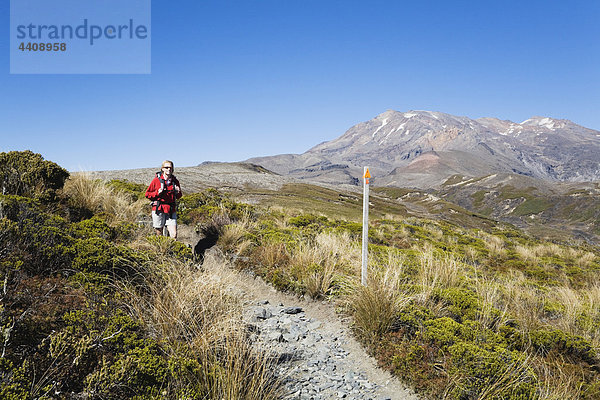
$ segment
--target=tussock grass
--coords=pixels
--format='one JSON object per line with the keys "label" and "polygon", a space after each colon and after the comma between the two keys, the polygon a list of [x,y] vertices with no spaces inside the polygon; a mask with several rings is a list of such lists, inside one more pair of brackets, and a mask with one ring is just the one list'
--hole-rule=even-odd
{"label": "tussock grass", "polygon": [[481,238],[485,246],[490,253],[490,255],[497,256],[503,256],[506,254],[505,243],[503,239],[497,236],[491,235],[492,234],[481,233]]}
{"label": "tussock grass", "polygon": [[242,301],[234,288],[236,278],[231,271],[212,258],[207,258],[201,271],[189,263],[163,258],[157,253],[157,258],[148,261],[141,274],[149,277],[143,287],[128,285],[119,285],[118,289],[128,300],[129,313],[142,321],[152,337],[156,338],[173,357],[181,357],[182,344],[187,350],[185,355],[198,361],[199,370],[192,374],[182,374],[173,385],[180,388],[191,387],[208,399],[243,399],[247,400],[278,399],[282,397],[282,380],[275,375],[274,360],[267,351],[255,348],[246,337],[245,325],[242,321]]}
{"label": "tussock grass", "polygon": [[588,268],[598,257],[592,252],[563,246],[553,243],[544,243],[533,246],[527,246],[519,245],[515,246],[515,251],[525,260],[534,263],[538,263],[542,257],[553,257],[563,259],[567,262],[572,263],[582,268]]}
{"label": "tussock grass", "polygon": [[519,324],[521,331],[525,334],[530,331],[540,328],[542,326],[543,306],[540,295],[540,290],[530,285],[522,272],[512,270],[510,274],[499,281],[501,291],[503,295],[503,300],[511,314]]}
{"label": "tussock grass", "polygon": [[555,316],[548,323],[564,331],[576,335],[580,335],[594,342],[600,349],[600,330],[594,321],[600,321],[600,286],[594,286],[577,291],[568,287],[560,287],[547,294],[545,297],[549,303],[554,305]]}
{"label": "tussock grass", "polygon": [[360,259],[360,250],[352,240],[347,233],[337,234],[329,232],[317,234],[313,241],[299,243],[292,251],[290,262],[290,269],[298,275],[308,295],[313,298],[318,298],[327,295],[339,279],[339,275],[355,270]]}
{"label": "tussock grass", "polygon": [[578,368],[572,369],[563,368],[561,360],[556,359],[552,360],[548,360],[536,359],[532,364],[537,376],[539,377],[538,394],[540,400],[579,400],[583,398],[582,387],[583,372]]}
{"label": "tussock grass", "polygon": [[289,262],[291,256],[287,249],[285,243],[268,243],[260,246],[257,250],[257,258],[263,263],[268,266],[273,267],[285,267]]}
{"label": "tussock grass", "polygon": [[527,247],[527,246],[526,246],[519,245],[515,246],[515,251],[520,257],[526,261],[537,264],[539,260],[539,252],[536,251],[536,248]]}
{"label": "tussock grass", "polygon": [[238,220],[228,224],[223,227],[219,236],[218,243],[222,248],[232,250],[237,255],[245,254],[250,247],[252,242],[246,238],[248,232],[256,228],[256,222],[246,213]]}
{"label": "tussock grass", "polygon": [[222,246],[226,248],[234,248],[238,246],[244,237],[247,232],[247,228],[242,224],[229,224],[223,228],[223,231],[219,237],[218,243]]}
{"label": "tussock grass", "polygon": [[102,181],[92,179],[88,173],[78,173],[70,177],[65,183],[63,190],[65,194],[69,196],[70,201],[76,206],[89,210],[94,213],[104,213],[109,221],[116,222],[124,221],[129,222],[135,222],[148,204],[147,200],[143,199],[132,202],[129,194],[117,191]]}
{"label": "tussock grass", "polygon": [[153,274],[155,281],[148,282],[149,294],[142,295],[129,291],[129,295],[134,299],[130,303],[133,311],[157,337],[168,339],[183,340],[187,343],[192,344],[201,339],[211,336],[218,337],[232,324],[234,318],[238,317],[241,312],[241,302],[226,289],[231,286],[233,278],[226,268],[207,268],[200,272],[187,263],[170,261],[156,266],[158,268]]}
{"label": "tussock grass", "polygon": [[443,289],[458,286],[461,276],[458,261],[455,257],[449,254],[440,253],[430,246],[425,246],[419,253],[417,257],[418,269],[415,280],[419,283],[421,289],[420,293],[416,294],[418,300],[423,304],[427,304],[436,289]]}
{"label": "tussock grass", "polygon": [[508,314],[509,307],[507,302],[503,300],[500,284],[491,278],[481,277],[475,277],[473,285],[478,296],[481,301],[481,309],[478,318],[478,323],[482,326],[491,329],[497,330],[500,326],[505,325],[510,321]]}
{"label": "tussock grass", "polygon": [[392,328],[399,314],[412,298],[401,289],[406,281],[403,269],[403,263],[391,254],[388,259],[389,263],[381,268],[370,270],[369,278],[366,286],[362,285],[359,279],[353,280],[351,293],[344,300],[347,308],[353,317],[354,328],[358,335],[369,344],[373,344]]}
{"label": "tussock grass", "polygon": [[218,341],[206,342],[201,346],[197,347],[195,354],[201,361],[201,372],[197,377],[201,378],[200,386],[204,387],[207,399],[274,400],[283,398],[282,381],[274,375],[275,363],[272,357],[267,353],[256,350],[238,331],[230,331],[229,334],[223,335]]}

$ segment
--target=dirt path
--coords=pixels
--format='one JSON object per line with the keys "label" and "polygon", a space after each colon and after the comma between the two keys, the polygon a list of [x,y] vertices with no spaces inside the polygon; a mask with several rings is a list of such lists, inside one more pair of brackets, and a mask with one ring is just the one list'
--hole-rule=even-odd
{"label": "dirt path", "polygon": [[[287,388],[291,392],[287,399],[325,399],[344,398],[348,399],[401,400],[418,400],[417,396],[389,373],[377,367],[375,360],[367,354],[360,344],[352,337],[348,325],[335,311],[333,305],[327,302],[307,300],[279,292],[249,271],[237,271],[229,266],[218,249],[212,248],[206,255],[206,262],[213,265],[222,265],[231,269],[236,276],[235,288],[247,302],[246,311],[248,321],[258,327],[259,334],[254,338],[274,351],[284,354],[295,354],[294,360],[282,367],[294,382],[290,382]],[[301,308],[300,312],[290,315],[285,313],[292,308]]]}

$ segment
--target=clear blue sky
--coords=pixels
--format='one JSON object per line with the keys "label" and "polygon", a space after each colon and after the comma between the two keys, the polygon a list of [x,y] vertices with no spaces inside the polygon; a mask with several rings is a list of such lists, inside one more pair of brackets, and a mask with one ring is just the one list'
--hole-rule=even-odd
{"label": "clear blue sky", "polygon": [[31,149],[71,170],[97,170],[157,166],[164,158],[174,159],[176,166],[192,166],[207,160],[234,161],[256,156],[284,153],[301,153],[316,144],[337,137],[353,125],[390,109],[401,111],[416,109],[439,111],[474,118],[489,116],[520,122],[534,115],[568,119],[600,131],[600,1],[409,1],[255,0],[251,1],[155,0],[152,5],[152,75],[9,75],[9,1],[0,2],[2,20],[0,40],[0,151]]}

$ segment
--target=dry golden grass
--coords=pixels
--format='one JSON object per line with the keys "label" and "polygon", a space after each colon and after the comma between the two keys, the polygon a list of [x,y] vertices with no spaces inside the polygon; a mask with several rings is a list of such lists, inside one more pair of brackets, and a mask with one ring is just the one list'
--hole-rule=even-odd
{"label": "dry golden grass", "polygon": [[520,329],[524,332],[540,328],[542,326],[543,314],[543,303],[540,292],[537,288],[529,286],[523,272],[517,271],[511,271],[508,275],[502,278],[499,282],[499,288],[502,294],[502,301],[508,311],[519,323]]}
{"label": "dry golden grass", "polygon": [[105,212],[109,221],[114,222],[124,221],[131,222],[135,222],[144,211],[144,208],[149,202],[143,199],[131,203],[129,195],[121,193],[108,186],[104,181],[91,179],[88,173],[80,173],[71,176],[65,183],[63,190],[65,194],[67,194],[74,205],[85,208],[95,213]]}
{"label": "dry golden grass", "polygon": [[187,345],[189,357],[193,357],[199,361],[201,372],[180,378],[182,382],[176,382],[175,386],[185,387],[189,385],[201,389],[208,399],[238,399],[253,400],[282,398],[282,380],[275,375],[274,361],[265,350],[257,349],[247,340],[242,317],[242,299],[236,296],[235,283],[237,279],[229,269],[212,258],[206,260],[201,271],[190,264],[166,259],[156,253],[156,258],[148,261],[147,269],[154,272],[143,274],[154,278],[147,281],[142,292],[131,286],[122,285],[117,288],[127,298],[130,313],[143,322],[146,328],[163,344],[174,358],[181,351],[178,342]]}
{"label": "dry golden grass", "polygon": [[403,277],[403,263],[398,259],[391,256],[389,265],[370,270],[367,285],[363,286],[358,279],[353,281],[353,288],[345,300],[346,306],[353,317],[354,327],[358,335],[362,337],[367,343],[372,343],[391,329],[398,315],[411,299],[401,289],[401,285],[406,282]]}
{"label": "dry golden grass", "polygon": [[506,254],[505,243],[503,239],[497,236],[489,234],[481,233],[481,238],[483,241],[485,246],[489,252],[493,256],[502,256]]}
{"label": "dry golden grass", "polygon": [[551,360],[546,359],[542,360],[535,360],[531,363],[538,378],[538,394],[540,400],[578,400],[582,398],[582,378],[583,374],[581,370],[575,369],[565,369],[561,360]]}
{"label": "dry golden grass", "polygon": [[335,280],[335,265],[326,263],[323,267],[311,272],[306,273],[301,279],[305,287],[306,293],[309,296],[314,299],[327,295],[334,284]]}
{"label": "dry golden grass", "polygon": [[218,244],[224,248],[229,249],[234,249],[243,238],[247,231],[243,225],[238,223],[233,223],[235,224],[230,224],[224,227],[223,231],[219,237]]}
{"label": "dry golden grass", "polygon": [[478,251],[475,248],[471,247],[467,247],[465,250],[465,256],[464,261],[469,264],[473,265],[474,264],[480,259],[480,255]]}
{"label": "dry golden grass", "polygon": [[586,268],[590,266],[594,261],[596,261],[597,257],[594,253],[590,252],[581,252],[578,256],[575,261],[575,264],[581,268]]}
{"label": "dry golden grass", "polygon": [[[196,377],[202,380],[199,384],[206,389],[206,398],[210,399],[243,400],[274,400],[283,398],[282,381],[274,375],[275,365],[273,360],[267,352],[257,350],[249,344],[247,340],[238,332],[223,335],[218,341],[206,342],[197,348],[195,355],[201,360],[201,373]],[[220,365],[220,368],[215,368],[215,365]]]}
{"label": "dry golden grass", "polygon": [[538,263],[541,257],[554,257],[559,258],[576,265],[581,268],[585,268],[590,266],[595,261],[597,257],[593,252],[586,251],[569,247],[562,247],[553,243],[546,243],[533,246],[527,246],[519,245],[515,246],[515,251],[520,255],[523,260],[533,263]]}
{"label": "dry golden grass", "polygon": [[545,298],[550,301],[561,306],[561,312],[547,323],[562,330],[585,338],[600,346],[600,331],[594,322],[600,320],[600,286],[596,285],[585,289],[577,290],[567,287],[560,287],[556,288],[547,294]]}
{"label": "dry golden grass", "polygon": [[233,223],[228,224],[221,229],[218,242],[219,246],[228,252],[232,252],[237,255],[242,255],[249,249],[252,243],[249,239],[244,239],[245,235],[255,227],[256,222],[251,219],[249,215],[245,214],[241,219]]}
{"label": "dry golden grass", "polygon": [[528,247],[526,246],[519,245],[515,246],[515,251],[522,259],[531,263],[537,264],[537,263],[539,259],[538,253],[535,248]]}
{"label": "dry golden grass", "polygon": [[256,249],[256,255],[257,259],[265,266],[274,267],[285,267],[289,265],[290,255],[284,243],[271,242],[263,244]]}
{"label": "dry golden grass", "polygon": [[421,286],[421,292],[416,295],[419,302],[423,304],[427,304],[431,296],[436,289],[444,289],[457,286],[460,286],[461,270],[459,261],[453,256],[449,254],[436,252],[431,246],[424,246],[419,254],[417,267],[419,268],[416,278],[416,282]]}
{"label": "dry golden grass", "polygon": [[338,277],[343,274],[353,274],[360,262],[360,250],[347,234],[321,233],[315,237],[314,242],[302,242],[292,252],[289,269],[297,274],[307,293],[313,299],[327,295]]}
{"label": "dry golden grass", "polygon": [[437,240],[442,240],[444,236],[443,230],[438,227],[434,225],[428,227],[428,231],[431,233],[432,237],[436,239]]}
{"label": "dry golden grass", "polygon": [[496,329],[507,322],[508,318],[508,305],[502,298],[502,294],[500,289],[500,285],[497,281],[487,278],[475,277],[474,282],[474,288],[481,302],[481,310],[479,314],[479,324],[484,327],[491,329]]}

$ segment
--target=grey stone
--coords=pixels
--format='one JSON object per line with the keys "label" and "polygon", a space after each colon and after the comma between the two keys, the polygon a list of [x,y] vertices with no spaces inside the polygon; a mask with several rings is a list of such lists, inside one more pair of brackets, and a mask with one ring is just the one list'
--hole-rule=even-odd
{"label": "grey stone", "polygon": [[282,334],[283,333],[275,331],[277,332],[272,332],[268,334],[268,340],[273,341],[280,341],[284,340]]}
{"label": "grey stone", "polygon": [[254,311],[254,316],[258,319],[267,319],[272,317],[272,315],[271,311],[265,308],[261,307],[257,307]]}
{"label": "grey stone", "polygon": [[321,322],[317,321],[313,321],[308,324],[307,329],[312,331],[317,329],[321,327]]}

